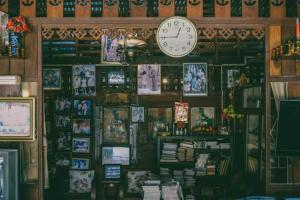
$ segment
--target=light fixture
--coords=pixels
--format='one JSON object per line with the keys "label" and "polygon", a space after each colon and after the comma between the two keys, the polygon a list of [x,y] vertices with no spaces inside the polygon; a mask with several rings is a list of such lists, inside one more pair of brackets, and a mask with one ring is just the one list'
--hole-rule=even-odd
{"label": "light fixture", "polygon": [[0,85],[20,85],[21,83],[21,78],[20,76],[10,75],[3,75],[5,76],[0,76]]}

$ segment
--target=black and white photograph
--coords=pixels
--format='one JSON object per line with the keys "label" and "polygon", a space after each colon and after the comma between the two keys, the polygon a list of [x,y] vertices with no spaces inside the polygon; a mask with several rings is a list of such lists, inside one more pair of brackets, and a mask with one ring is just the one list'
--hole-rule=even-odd
{"label": "black and white photograph", "polygon": [[262,88],[259,86],[255,87],[251,87],[245,88],[243,90],[243,108],[259,108],[261,107],[262,97]]}
{"label": "black and white photograph", "polygon": [[91,128],[90,119],[73,119],[73,133],[78,134],[90,134]]}
{"label": "black and white photograph", "polygon": [[57,90],[61,89],[62,84],[61,86],[62,79],[61,70],[59,69],[43,69],[43,89],[48,90]]}
{"label": "black and white photograph", "polygon": [[207,63],[184,63],[183,66],[183,75],[184,79],[183,88],[183,96],[207,96],[208,94],[207,75]]}
{"label": "black and white photograph", "polygon": [[71,133],[69,132],[60,132],[58,133],[57,146],[57,150],[61,151],[70,150],[71,150]]}
{"label": "black and white photograph", "polygon": [[70,128],[71,126],[71,117],[68,115],[56,115],[56,127],[59,128]]}
{"label": "black and white photograph", "polygon": [[90,138],[73,138],[72,143],[72,152],[77,153],[89,153],[90,151]]}
{"label": "black and white photograph", "polygon": [[82,170],[89,169],[89,164],[90,160],[89,159],[81,158],[72,158],[71,168],[73,169],[77,169]]}
{"label": "black and white photograph", "polygon": [[131,120],[133,123],[144,122],[145,118],[144,120],[145,117],[144,116],[144,107],[136,106],[131,106],[131,119],[133,120]]}
{"label": "black and white photograph", "polygon": [[66,112],[71,111],[72,107],[72,102],[71,98],[63,96],[57,96],[55,100],[55,111],[60,112]]}
{"label": "black and white photograph", "polygon": [[118,51],[119,48],[122,48],[123,45],[121,45],[120,46],[119,41],[124,39],[124,36],[120,35],[119,35],[115,38],[110,38],[106,35],[102,35],[101,41],[102,45],[102,52],[101,61],[102,63],[111,64],[121,64],[122,59],[121,55]]}
{"label": "black and white photograph", "polygon": [[73,104],[74,106],[75,114],[81,116],[90,116],[92,112],[92,100],[87,99],[83,99],[81,100],[74,100],[74,104]]}
{"label": "black and white photograph", "polygon": [[240,70],[238,69],[228,69],[227,72],[227,88],[231,88],[237,86],[239,84],[240,74]]}
{"label": "black and white photograph", "polygon": [[161,65],[159,64],[140,64],[142,65],[138,65],[137,78],[138,76],[138,91],[137,89],[138,95],[154,95],[161,94]]}
{"label": "black and white photograph", "polygon": [[74,65],[73,68],[73,92],[75,96],[95,96],[96,94],[96,78],[95,76],[96,72],[95,65]]}

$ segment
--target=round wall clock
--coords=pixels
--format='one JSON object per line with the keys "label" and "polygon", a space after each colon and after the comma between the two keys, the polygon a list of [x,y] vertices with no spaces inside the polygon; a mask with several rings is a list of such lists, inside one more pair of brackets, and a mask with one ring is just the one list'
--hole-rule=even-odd
{"label": "round wall clock", "polygon": [[160,25],[157,30],[156,35],[156,40],[158,45],[162,52],[171,57],[177,57],[175,58],[183,57],[187,55],[192,52],[195,47],[197,43],[197,31],[193,23],[188,19],[183,17],[175,16],[176,17],[171,17],[164,20]]}

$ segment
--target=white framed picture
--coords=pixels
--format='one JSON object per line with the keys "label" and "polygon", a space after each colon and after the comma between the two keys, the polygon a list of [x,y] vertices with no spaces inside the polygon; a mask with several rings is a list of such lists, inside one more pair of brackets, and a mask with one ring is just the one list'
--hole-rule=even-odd
{"label": "white framed picture", "polygon": [[141,64],[139,65],[138,66],[137,72],[138,82],[138,87],[137,91],[138,95],[156,95],[161,94],[161,65],[159,64]]}
{"label": "white framed picture", "polygon": [[89,153],[90,151],[90,138],[73,138],[72,143],[72,152],[77,153]]}
{"label": "white framed picture", "polygon": [[122,48],[123,45],[119,44],[119,40],[120,41],[124,39],[124,36],[122,35],[118,35],[117,37],[113,38],[108,38],[110,37],[106,35],[102,35],[101,40],[102,47],[101,54],[101,63],[108,64],[121,64],[122,59],[121,55],[122,56],[118,51],[119,48]]}
{"label": "white framed picture", "polygon": [[183,96],[207,96],[208,94],[208,84],[207,77],[208,79],[207,63],[184,63],[183,66]]}
{"label": "white framed picture", "polygon": [[239,84],[240,74],[240,70],[238,69],[228,69],[227,72],[227,88],[231,88],[238,85]]}
{"label": "white framed picture", "polygon": [[131,119],[133,120],[130,120],[134,123],[140,122],[144,122],[145,118],[144,111],[144,107],[136,106],[131,106]]}
{"label": "white framed picture", "polygon": [[96,72],[95,65],[74,65],[73,68],[72,74],[73,88],[73,92],[75,96],[95,96],[96,94],[96,78],[95,76]]}

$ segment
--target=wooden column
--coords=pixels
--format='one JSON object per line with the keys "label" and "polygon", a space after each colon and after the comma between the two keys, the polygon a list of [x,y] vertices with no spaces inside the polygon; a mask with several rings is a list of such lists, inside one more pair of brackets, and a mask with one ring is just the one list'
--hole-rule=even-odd
{"label": "wooden column", "polygon": [[203,0],[188,0],[187,3],[187,17],[203,17]]}
{"label": "wooden column", "polygon": [[285,0],[270,0],[270,17],[273,18],[284,18],[286,14],[285,13],[286,8],[285,7],[286,3],[285,5]]}
{"label": "wooden column", "polygon": [[[295,76],[296,74],[296,60],[294,59],[286,59],[281,61],[282,63],[282,75],[285,76]],[[281,41],[287,41],[290,37],[295,35],[295,25],[282,25],[281,31],[282,33],[281,37]]]}
{"label": "wooden column", "polygon": [[170,17],[175,15],[175,3],[174,1],[176,0],[159,0],[158,12],[158,16],[161,17]]}
{"label": "wooden column", "polygon": [[130,0],[131,17],[146,17],[147,15],[147,5],[146,0]]}
{"label": "wooden column", "polygon": [[52,18],[59,17],[63,17],[63,0],[47,0],[47,17],[54,17]]}
{"label": "wooden column", "polygon": [[258,17],[258,0],[243,0],[242,9],[242,16],[245,17]]}
{"label": "wooden column", "polygon": [[215,17],[230,17],[231,15],[231,1],[229,0],[215,0]]}
{"label": "wooden column", "polygon": [[300,76],[300,60],[296,60],[296,76]]}
{"label": "wooden column", "polygon": [[119,1],[117,0],[107,1],[103,0],[103,17],[118,17],[119,15]]}
{"label": "wooden column", "polygon": [[[269,38],[269,52],[272,52],[272,49],[277,47],[281,45],[281,26],[279,25],[271,25],[270,28],[269,34],[267,38]],[[270,76],[280,76],[281,74],[281,63],[280,61],[272,60],[270,58]]]}
{"label": "wooden column", "polygon": [[20,15],[26,17],[35,17],[36,15],[36,0],[20,0]]}
{"label": "wooden column", "polygon": [[91,0],[77,0],[79,1],[75,1],[75,17],[91,17]]}
{"label": "wooden column", "polygon": [[7,13],[8,13],[8,1],[10,0],[0,0],[0,11]]}

